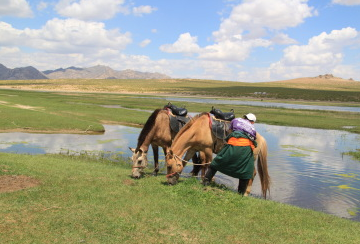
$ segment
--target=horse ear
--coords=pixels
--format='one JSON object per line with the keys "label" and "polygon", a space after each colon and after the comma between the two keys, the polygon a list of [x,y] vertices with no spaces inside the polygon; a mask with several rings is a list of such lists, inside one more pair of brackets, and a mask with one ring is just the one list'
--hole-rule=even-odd
{"label": "horse ear", "polygon": [[129,148],[134,154],[135,150],[135,149],[130,147]]}

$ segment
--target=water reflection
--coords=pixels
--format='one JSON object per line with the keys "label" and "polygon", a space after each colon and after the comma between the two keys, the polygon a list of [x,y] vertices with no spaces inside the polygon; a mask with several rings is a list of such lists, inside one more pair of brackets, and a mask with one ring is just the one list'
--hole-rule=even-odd
{"label": "water reflection", "polygon": [[21,132],[13,133],[0,133],[0,151],[4,152],[36,154],[55,153],[63,152],[67,150],[72,152],[89,151],[89,152],[104,151],[117,152],[122,153],[126,156],[130,156],[130,150],[128,149],[128,145],[136,145],[136,143],[140,129],[131,127],[121,126],[116,126],[104,125],[106,133],[99,135],[89,135],[67,134],[42,134],[20,133]]}
{"label": "water reflection", "polygon": [[[355,220],[360,222],[360,162],[355,161],[349,156],[342,156],[343,152],[356,150],[359,146],[360,136],[342,131],[310,129],[306,128],[276,126],[257,124],[257,130],[267,139],[269,152],[268,159],[270,174],[272,178],[272,185],[270,199],[276,201],[316,210]],[[117,125],[105,125],[106,132],[102,135],[43,134],[17,133],[0,133],[0,151],[5,152],[33,154],[58,153],[67,150],[74,152],[88,151],[92,152],[101,151],[116,153],[121,153],[126,157],[130,157],[131,153],[128,147],[136,147],[137,139],[141,129]],[[237,180],[217,173],[216,180],[221,183],[235,189],[237,185]],[[252,193],[255,197],[261,195],[259,178],[256,177]],[[160,149],[160,165],[164,165],[164,156]],[[187,166],[184,172],[184,176],[191,170],[191,166]],[[150,149],[148,158],[153,161]]]}

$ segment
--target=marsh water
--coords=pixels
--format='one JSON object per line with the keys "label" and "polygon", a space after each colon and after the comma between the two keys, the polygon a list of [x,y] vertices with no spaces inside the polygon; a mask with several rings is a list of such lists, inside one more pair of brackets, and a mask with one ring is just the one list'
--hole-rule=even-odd
{"label": "marsh water", "polygon": [[[343,154],[344,152],[353,151],[359,148],[360,135],[341,131],[265,125],[257,124],[257,131],[267,139],[269,153],[268,157],[269,171],[272,178],[272,187],[269,199],[275,201],[323,212],[345,218],[360,221],[360,162],[356,161],[349,156]],[[141,129],[137,128],[117,125],[105,125],[106,132],[101,135],[48,134],[14,133],[0,133],[0,151],[5,152],[28,154],[62,153],[101,152],[118,153],[130,158],[131,153],[128,147],[136,147],[137,139]],[[218,173],[216,177],[216,181],[233,189],[237,187],[237,180]],[[259,178],[256,176],[252,193],[256,197],[260,196]],[[188,176],[192,166],[187,166],[183,173],[183,177]],[[164,155],[160,154],[160,164],[164,166]],[[164,168],[160,176],[166,181]],[[149,158],[151,163],[153,162],[151,152]],[[152,165],[149,165],[149,173],[152,169]]]}

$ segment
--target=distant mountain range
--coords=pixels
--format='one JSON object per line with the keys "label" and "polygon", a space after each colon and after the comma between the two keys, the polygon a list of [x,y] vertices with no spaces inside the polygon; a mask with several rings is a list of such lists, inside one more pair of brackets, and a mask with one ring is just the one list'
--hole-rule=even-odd
{"label": "distant mountain range", "polygon": [[18,80],[37,79],[48,79],[45,75],[33,67],[31,66],[18,68],[10,69],[1,64],[0,65],[0,80]]}
{"label": "distant mountain range", "polygon": [[121,71],[117,71],[107,66],[99,65],[87,68],[70,67],[65,69],[61,68],[54,70],[48,70],[41,72],[34,68],[30,66],[29,67],[10,69],[5,67],[4,65],[0,64],[0,80],[16,80],[39,79],[166,79],[171,77],[164,74],[159,73],[141,72],[128,69]]}

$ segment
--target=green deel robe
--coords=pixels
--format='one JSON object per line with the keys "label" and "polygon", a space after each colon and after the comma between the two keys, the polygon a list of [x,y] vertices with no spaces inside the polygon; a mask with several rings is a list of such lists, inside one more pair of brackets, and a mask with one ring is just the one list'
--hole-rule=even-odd
{"label": "green deel robe", "polygon": [[[222,173],[235,178],[242,179],[250,179],[253,177],[254,169],[254,155],[252,150],[250,146],[235,146],[226,144],[216,156],[211,163],[211,167],[221,172]],[[227,136],[225,140],[228,141],[232,137],[238,138],[242,137],[243,138],[250,139],[246,134],[240,131],[234,131]],[[254,140],[254,145],[256,148],[257,144]]]}

